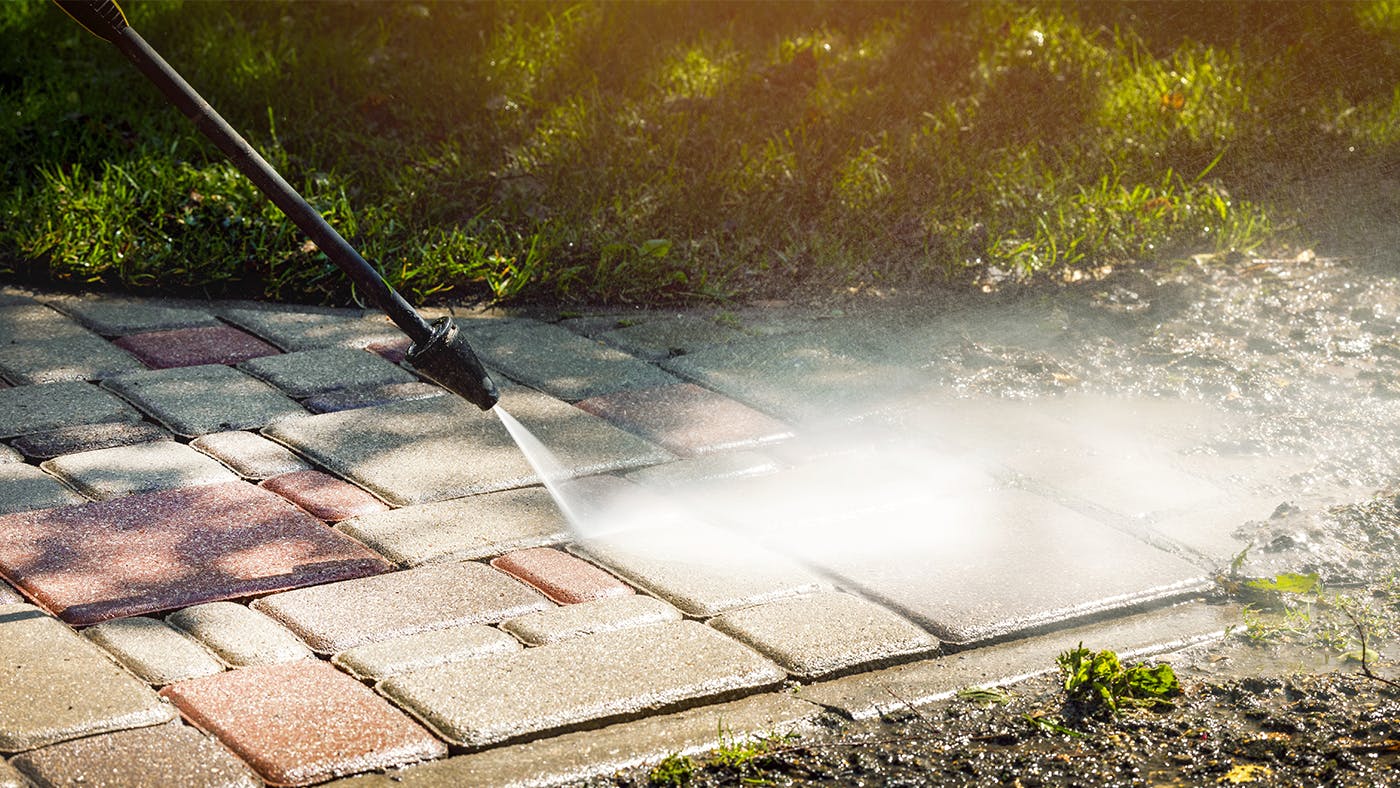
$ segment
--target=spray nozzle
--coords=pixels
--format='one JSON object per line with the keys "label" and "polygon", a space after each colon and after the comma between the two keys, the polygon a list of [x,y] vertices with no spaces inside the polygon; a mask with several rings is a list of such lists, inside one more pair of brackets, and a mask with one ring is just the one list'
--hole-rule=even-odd
{"label": "spray nozzle", "polygon": [[463,333],[449,317],[442,317],[432,323],[430,335],[426,341],[413,343],[405,357],[415,368],[440,385],[470,401],[484,411],[490,410],[500,400],[497,388],[469,345]]}

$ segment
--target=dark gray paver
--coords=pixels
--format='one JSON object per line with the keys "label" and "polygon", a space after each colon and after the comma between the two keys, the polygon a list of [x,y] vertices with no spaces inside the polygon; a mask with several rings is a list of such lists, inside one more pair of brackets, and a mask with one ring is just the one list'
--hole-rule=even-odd
{"label": "dark gray paver", "polygon": [[255,433],[244,431],[230,431],[203,435],[190,442],[190,446],[218,460],[245,479],[260,480],[281,474],[310,469],[310,465],[285,448]]}
{"label": "dark gray paver", "polygon": [[172,441],[160,441],[102,449],[66,455],[44,462],[41,467],[64,480],[93,499],[105,500],[138,493],[236,481],[239,477],[213,459],[186,446]]}
{"label": "dark gray paver", "polygon": [[671,605],[651,597],[634,595],[601,599],[558,607],[524,615],[501,623],[501,629],[512,634],[528,645],[542,645],[585,635],[647,625],[681,620],[682,613]]}
{"label": "dark gray paver", "polygon": [[89,383],[69,382],[30,387],[0,388],[0,438],[7,438],[82,424],[140,421],[140,413],[113,394]]}
{"label": "dark gray paver", "polygon": [[[396,505],[418,504],[538,483],[538,478],[498,419],[455,397],[438,398],[315,416],[276,424],[264,430],[264,434],[284,444]],[[548,396],[511,386],[503,392],[501,404],[554,453],[563,469],[570,476],[607,472],[662,461],[672,456],[655,446]]]}
{"label": "dark gray paver", "polygon": [[432,384],[420,382],[390,384],[366,388],[344,389],[319,394],[309,397],[303,401],[303,406],[314,413],[330,413],[448,395],[446,391]]}
{"label": "dark gray paver", "polygon": [[678,382],[672,375],[602,343],[579,336],[559,326],[523,320],[467,326],[474,349],[486,364],[512,378],[539,390],[569,401],[575,401],[624,389],[657,386]]}
{"label": "dark gray paver", "polygon": [[59,480],[37,468],[23,463],[0,463],[0,515],[84,503],[88,500],[59,481]]}
{"label": "dark gray paver", "polygon": [[27,457],[38,459],[49,459],[62,455],[161,440],[173,440],[173,436],[163,428],[148,422],[114,422],[102,424],[86,424],[20,436],[12,442]]}
{"label": "dark gray paver", "polygon": [[567,524],[545,488],[531,487],[402,508],[387,512],[359,517],[337,524],[336,529],[356,539],[401,565],[412,566],[426,563],[486,558],[515,550],[561,542],[568,538]]}
{"label": "dark gray paver", "polygon": [[786,425],[734,400],[689,383],[661,387],[625,390],[577,402],[578,407],[649,439],[679,456],[691,456],[742,447],[750,447],[789,437],[793,434]]}
{"label": "dark gray paver", "polygon": [[115,730],[153,725],[173,719],[173,713],[147,686],[109,660],[99,648],[82,638],[66,625],[28,604],[0,606],[0,752],[13,753],[71,739]]}
{"label": "dark gray paver", "polygon": [[208,312],[203,310],[165,304],[158,301],[129,301],[105,297],[90,299],[73,299],[62,302],[59,307],[90,329],[106,336],[117,336],[136,333],[183,328],[218,325],[218,321]]}
{"label": "dark gray paver", "polygon": [[597,334],[594,337],[634,355],[653,361],[658,361],[692,352],[708,346],[726,343],[746,338],[746,334],[733,326],[725,325],[712,318],[681,314],[647,318]]}
{"label": "dark gray paver", "polygon": [[127,399],[177,434],[192,437],[214,432],[262,427],[282,420],[306,415],[306,411],[292,400],[266,384],[223,365],[205,365],[131,373],[107,379],[103,385]]}
{"label": "dark gray paver", "polygon": [[362,644],[455,625],[496,622],[553,605],[541,594],[505,574],[475,562],[430,565],[369,578],[329,584],[268,596],[253,602],[253,607],[283,623],[320,653],[333,654]]}
{"label": "dark gray paver", "polygon": [[338,389],[365,387],[386,384],[415,382],[418,378],[370,351],[347,348],[327,348],[264,357],[244,362],[238,368],[271,384],[291,396],[300,398]]}
{"label": "dark gray paver", "polygon": [[776,684],[786,676],[779,668],[746,647],[696,622],[682,621],[580,637],[511,654],[422,669],[389,678],[378,689],[415,714],[447,740],[468,747],[486,746],[540,733],[654,712],[703,699],[722,699]]}
{"label": "dark gray paver", "polygon": [[113,340],[116,345],[130,352],[150,368],[160,369],[217,364],[235,364],[252,358],[280,353],[276,347],[234,327],[219,325],[130,334]]}
{"label": "dark gray paver", "polygon": [[312,651],[292,633],[277,622],[244,605],[233,602],[220,601],[198,605],[174,612],[167,618],[167,622],[183,631],[209,649],[227,664],[236,667],[274,664],[312,658]]}
{"label": "dark gray paver", "polygon": [[263,784],[250,769],[215,741],[189,726],[174,723],[133,730],[116,732],[53,745],[17,756],[13,763],[37,784],[47,786],[178,786],[182,788],[260,788]]}
{"label": "dark gray paver", "polygon": [[363,680],[377,680],[411,670],[480,657],[518,651],[522,647],[518,641],[499,629],[485,625],[463,625],[423,632],[387,640],[360,645],[338,653],[332,658],[332,663]]}
{"label": "dark gray paver", "polygon": [[0,345],[0,376],[15,384],[35,384],[73,381],[98,380],[115,375],[145,368],[139,361],[119,348],[95,335],[76,335],[60,339]]}
{"label": "dark gray paver", "polygon": [[223,671],[224,667],[211,653],[173,627],[157,619],[137,616],[109,621],[85,629],[82,634],[112,655],[118,662],[150,684],[161,685]]}
{"label": "dark gray paver", "polygon": [[48,307],[37,304],[19,304],[0,307],[0,344],[23,342],[45,341],[93,335],[73,320]]}
{"label": "dark gray paver", "polygon": [[301,311],[282,308],[272,309],[253,309],[233,307],[221,309],[221,314],[224,318],[288,351],[333,347],[362,348],[372,343],[397,341],[403,337],[402,333],[383,316],[363,317],[344,311]]}

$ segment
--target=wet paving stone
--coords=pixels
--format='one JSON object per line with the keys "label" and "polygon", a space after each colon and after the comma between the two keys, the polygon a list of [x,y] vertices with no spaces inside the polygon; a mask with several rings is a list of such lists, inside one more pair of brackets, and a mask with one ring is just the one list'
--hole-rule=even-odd
{"label": "wet paving stone", "polygon": [[116,732],[53,745],[17,756],[12,762],[38,786],[179,786],[183,788],[260,788],[263,784],[250,769],[214,740],[185,725],[174,723],[133,730]]}
{"label": "wet paving stone", "polygon": [[283,474],[310,469],[310,465],[285,448],[255,433],[244,431],[230,431],[203,435],[190,442],[189,446],[218,460],[245,479],[260,480]]}
{"label": "wet paving stone", "polygon": [[406,401],[425,399],[447,395],[446,391],[432,384],[421,382],[391,384],[366,388],[344,389],[311,396],[303,401],[303,406],[314,413],[330,413],[389,404]]}
{"label": "wet paving stone", "polygon": [[76,335],[60,339],[0,345],[0,375],[13,384],[23,385],[75,381],[98,380],[118,374],[144,369],[143,365],[133,357],[119,348],[95,335]]}
{"label": "wet paving stone", "polygon": [[234,667],[269,665],[313,658],[312,652],[302,641],[279,623],[244,605],[234,602],[220,601],[193,606],[172,613],[166,620],[217,655],[225,663]]}
{"label": "wet paving stone", "polygon": [[311,513],[314,517],[331,522],[337,522],[354,517],[387,511],[389,507],[365,491],[349,483],[317,470],[301,470],[272,477],[261,482],[260,486],[274,492]]}
{"label": "wet paving stone", "polygon": [[940,645],[934,637],[901,617],[877,605],[847,594],[833,592],[807,595],[728,612],[709,620],[711,626],[749,645],[775,661],[796,678],[808,680],[882,663],[887,663],[934,651]]}
{"label": "wet paving stone", "polygon": [[[264,430],[264,434],[309,457],[337,475],[350,480],[393,504],[407,506],[539,483],[537,476],[498,419],[455,397],[437,398],[316,416],[279,423]],[[672,456],[658,447],[550,397],[517,387],[506,387],[500,403],[554,453],[568,475],[603,473],[663,461]]]}
{"label": "wet paving stone", "polygon": [[329,348],[295,352],[250,360],[239,365],[239,369],[271,384],[293,397],[301,398],[338,389],[367,387],[387,384],[416,382],[417,378],[405,370],[368,351],[349,348]]}
{"label": "wet paving stone", "polygon": [[0,606],[0,752],[14,753],[70,739],[117,730],[152,725],[172,720],[174,715],[150,688],[114,663],[99,649],[58,620],[27,604]]}
{"label": "wet paving stone", "polygon": [[277,348],[247,333],[230,326],[212,326],[149,332],[124,336],[113,340],[114,344],[126,350],[151,369],[165,369],[220,364],[231,365],[254,358],[281,353]]}
{"label": "wet paving stone", "polygon": [[682,383],[664,387],[626,390],[577,402],[577,407],[642,436],[682,457],[744,447],[751,447],[792,436],[792,430],[782,423],[743,404],[690,383]]}
{"label": "wet paving stone", "polygon": [[487,625],[464,625],[418,633],[388,640],[361,645],[337,653],[332,660],[333,664],[363,680],[377,680],[416,669],[521,650],[520,642],[503,631]]}
{"label": "wet paving stone", "polygon": [[138,422],[142,419],[137,411],[110,392],[85,382],[69,382],[0,389],[0,438],[8,438],[78,425],[118,422]]}
{"label": "wet paving stone", "polygon": [[585,635],[681,620],[682,613],[671,605],[651,597],[634,595],[606,598],[539,611],[505,621],[499,627],[528,645],[542,645]]}
{"label": "wet paving stone", "polygon": [[41,467],[93,499],[106,500],[139,493],[236,481],[238,477],[215,460],[182,444],[164,440],[147,443],[103,449],[66,455],[44,462]]}
{"label": "wet paving stone", "polygon": [[627,473],[625,478],[640,485],[659,490],[670,488],[692,488],[707,482],[765,475],[779,471],[783,465],[766,451],[735,451],[702,455],[669,463],[644,467]]}
{"label": "wet paving stone", "polygon": [[594,335],[597,338],[636,356],[653,361],[658,361],[692,352],[705,347],[745,339],[747,335],[735,327],[722,324],[711,318],[679,314],[644,319],[630,325],[625,325]]}
{"label": "wet paving stone", "polygon": [[598,599],[635,594],[633,589],[599,568],[565,552],[545,547],[541,547],[511,552],[490,561],[490,565],[532,586],[556,603],[567,605]]}
{"label": "wet paving stone", "polygon": [[550,602],[531,588],[481,563],[466,562],[425,566],[374,577],[329,584],[271,595],[253,602],[253,607],[284,624],[319,653],[331,654],[368,643],[456,625],[492,623],[551,606]]}
{"label": "wet paving stone", "polygon": [[108,621],[85,629],[82,634],[112,655],[118,662],[150,684],[161,685],[220,672],[225,668],[211,653],[173,627],[157,619],[138,616]]}
{"label": "wet paving stone", "polygon": [[220,325],[210,312],[199,309],[167,305],[155,300],[128,301],[105,297],[98,299],[67,299],[59,305],[61,309],[88,328],[106,336],[117,336],[166,330]]}
{"label": "wet paving stone", "polygon": [[130,401],[178,435],[191,438],[214,432],[258,428],[286,419],[305,416],[307,412],[294,401],[262,382],[223,365],[206,365],[132,373],[107,379],[103,385]]}
{"label": "wet paving stone", "polygon": [[392,677],[379,684],[379,690],[415,714],[450,742],[467,747],[482,747],[560,729],[653,713],[706,698],[723,699],[774,685],[786,676],[778,667],[746,647],[697,622],[682,621],[581,637],[512,654],[422,669]]}
{"label": "wet paving stone", "polygon": [[362,348],[372,343],[393,342],[403,338],[403,334],[382,315],[367,318],[343,310],[339,312],[301,311],[281,308],[269,309],[226,308],[220,311],[225,319],[288,351],[335,347]]}
{"label": "wet paving stone", "polygon": [[291,786],[306,785],[349,774],[393,767],[446,755],[446,747],[416,723],[355,679],[318,660],[280,665],[248,668],[176,684],[162,690],[188,720],[216,736],[271,784]]}
{"label": "wet paving stone", "polygon": [[53,476],[35,467],[21,463],[0,463],[0,514],[9,514],[86,503],[88,499],[66,486]]}
{"label": "wet paving stone", "polygon": [[0,344],[49,341],[93,335],[76,322],[49,307],[38,304],[18,304],[0,307]]}
{"label": "wet paving stone", "polygon": [[102,424],[88,424],[23,435],[13,440],[13,445],[27,457],[44,460],[62,455],[151,442],[161,440],[173,440],[173,436],[167,430],[148,422],[114,422]]}
{"label": "wet paving stone", "polygon": [[679,382],[672,375],[600,342],[577,335],[559,326],[527,320],[497,322],[467,327],[473,347],[486,365],[531,387],[568,401],[575,401],[630,388],[651,387]]}
{"label": "wet paving stone", "polygon": [[170,610],[208,601],[228,599],[378,573],[391,567],[381,559],[270,492],[242,481],[128,496],[110,501],[0,516],[0,574],[71,624],[84,625],[119,617]]}
{"label": "wet paving stone", "polygon": [[367,545],[400,565],[414,566],[426,563],[481,559],[520,549],[558,543],[568,538],[567,523],[544,488],[531,487],[402,508],[352,519],[338,524],[336,529]]}

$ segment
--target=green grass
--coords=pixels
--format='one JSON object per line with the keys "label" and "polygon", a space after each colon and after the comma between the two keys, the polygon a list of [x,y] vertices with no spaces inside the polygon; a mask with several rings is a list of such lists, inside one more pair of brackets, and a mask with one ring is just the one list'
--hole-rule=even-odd
{"label": "green grass", "polygon": [[[548,298],[578,301],[651,302],[757,297],[854,287],[914,287],[1008,276],[1058,277],[1188,254],[1351,239],[1389,210],[1373,191],[1400,155],[1400,3],[795,3],[130,2],[125,7],[135,27],[408,297]],[[44,0],[0,2],[0,274],[35,282],[341,302],[352,296],[347,284],[110,46],[87,35]],[[1341,178],[1324,200],[1311,185]]]}

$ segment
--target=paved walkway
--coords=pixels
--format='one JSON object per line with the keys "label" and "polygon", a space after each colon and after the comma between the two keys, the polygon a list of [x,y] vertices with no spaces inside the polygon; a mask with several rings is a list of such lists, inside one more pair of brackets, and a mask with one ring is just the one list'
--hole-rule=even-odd
{"label": "paved walkway", "polygon": [[[1267,520],[1282,500],[1309,506],[1362,495],[1375,478],[1340,479],[1325,459],[1288,441],[1285,410],[1232,406],[1231,379],[1258,372],[1236,358],[1211,366],[1208,353],[1136,311],[1135,301],[1004,300],[984,311],[929,304],[861,315],[790,308],[532,318],[487,313],[458,316],[503,387],[502,406],[537,436],[563,470],[567,520],[498,420],[420,380],[402,361],[407,341],[384,319],[353,310],[47,294],[9,289],[0,297],[0,629],[0,785],[308,785],[346,777],[345,785],[495,785],[567,781],[709,748],[725,737],[800,730],[946,697],[959,688],[1052,670],[1054,654],[1079,642],[1129,653],[1162,652],[1218,635],[1239,613],[1201,601],[1215,571],[1252,540],[1240,524]],[[1346,423],[1371,435],[1395,410],[1381,391]],[[1114,360],[1128,346],[1141,369]],[[1318,376],[1295,369],[1295,389]]]}

